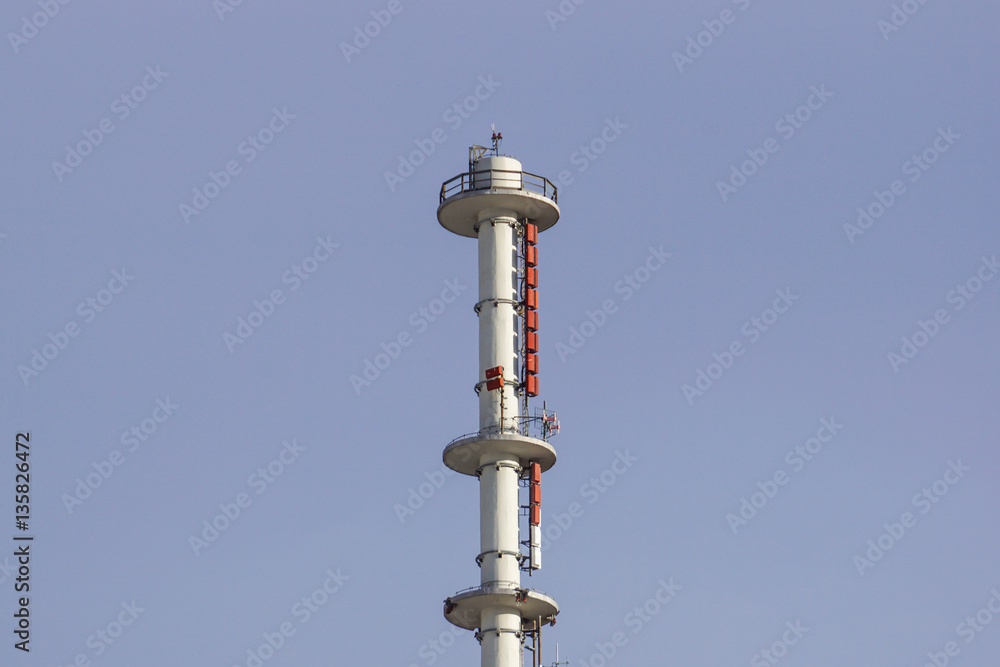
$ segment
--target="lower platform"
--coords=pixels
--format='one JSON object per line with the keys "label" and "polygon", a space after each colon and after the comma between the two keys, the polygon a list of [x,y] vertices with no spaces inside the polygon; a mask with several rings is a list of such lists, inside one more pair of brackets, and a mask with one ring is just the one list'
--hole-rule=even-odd
{"label": "lower platform", "polygon": [[494,586],[486,585],[457,594],[445,600],[444,613],[447,620],[457,626],[471,631],[480,627],[482,613],[485,609],[501,607],[519,614],[522,619],[522,630],[531,630],[537,620],[542,625],[554,623],[555,617],[559,612],[558,605],[552,598],[532,590],[515,588],[510,586]]}

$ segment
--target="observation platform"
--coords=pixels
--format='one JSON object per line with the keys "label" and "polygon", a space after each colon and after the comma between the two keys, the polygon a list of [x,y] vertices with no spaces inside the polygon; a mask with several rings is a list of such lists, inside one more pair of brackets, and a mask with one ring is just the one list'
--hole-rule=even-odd
{"label": "observation platform", "polygon": [[543,231],[553,226],[559,218],[560,210],[557,201],[557,187],[544,177],[522,171],[520,161],[506,156],[491,156],[478,159],[470,171],[456,176],[442,184],[437,217],[443,227],[456,234],[476,239],[478,234],[476,228],[483,212],[491,210],[515,211],[519,219],[525,218]]}

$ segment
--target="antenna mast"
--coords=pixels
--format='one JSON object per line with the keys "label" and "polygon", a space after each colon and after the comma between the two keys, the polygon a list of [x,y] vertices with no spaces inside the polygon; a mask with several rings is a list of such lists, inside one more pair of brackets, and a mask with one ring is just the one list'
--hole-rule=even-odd
{"label": "antenna mast", "polygon": [[[474,389],[479,401],[479,431],[455,439],[444,449],[443,462],[454,471],[478,478],[480,490],[480,552],[475,559],[481,570],[481,584],[445,599],[444,617],[459,627],[474,631],[481,645],[481,667],[521,667],[525,648],[533,652],[532,667],[541,667],[540,645],[542,625],[553,624],[560,608],[551,597],[521,586],[520,571],[533,572],[541,567],[540,494],[541,475],[556,463],[556,452],[547,439],[558,430],[554,415],[543,409],[541,417],[528,415],[528,398],[538,396],[537,234],[553,226],[559,218],[556,187],[547,179],[523,171],[519,160],[499,154],[502,136],[492,125],[492,150],[475,144],[469,150],[469,170],[443,183],[437,215],[440,225],[453,233],[478,240],[479,292],[475,310],[479,318],[479,374]],[[528,540],[521,540],[520,510],[527,510]],[[520,505],[519,486],[528,487],[528,504]],[[529,636],[533,645],[524,646]]]}

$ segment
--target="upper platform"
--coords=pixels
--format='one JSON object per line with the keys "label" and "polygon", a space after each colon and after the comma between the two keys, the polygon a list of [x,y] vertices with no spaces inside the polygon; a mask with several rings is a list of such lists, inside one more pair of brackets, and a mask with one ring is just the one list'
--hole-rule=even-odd
{"label": "upper platform", "polygon": [[516,212],[518,218],[526,218],[543,231],[553,226],[561,214],[557,202],[557,187],[546,178],[522,171],[519,160],[505,156],[482,157],[472,163],[471,171],[459,175],[443,183],[437,213],[440,224],[453,233],[472,238],[477,238],[476,224],[482,219],[484,212],[491,210],[507,210]]}

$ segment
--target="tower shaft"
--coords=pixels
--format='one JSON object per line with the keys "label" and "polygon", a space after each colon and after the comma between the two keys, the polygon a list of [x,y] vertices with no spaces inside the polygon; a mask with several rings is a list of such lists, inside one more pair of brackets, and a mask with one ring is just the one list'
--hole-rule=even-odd
{"label": "tower shaft", "polygon": [[480,378],[484,377],[487,369],[503,366],[505,383],[502,391],[480,391],[480,429],[487,429],[502,424],[504,431],[516,424],[519,408],[516,394],[517,378],[513,373],[516,366],[516,341],[517,275],[515,262],[517,215],[515,211],[500,209],[487,209],[480,213],[478,225],[479,277],[479,352]]}

